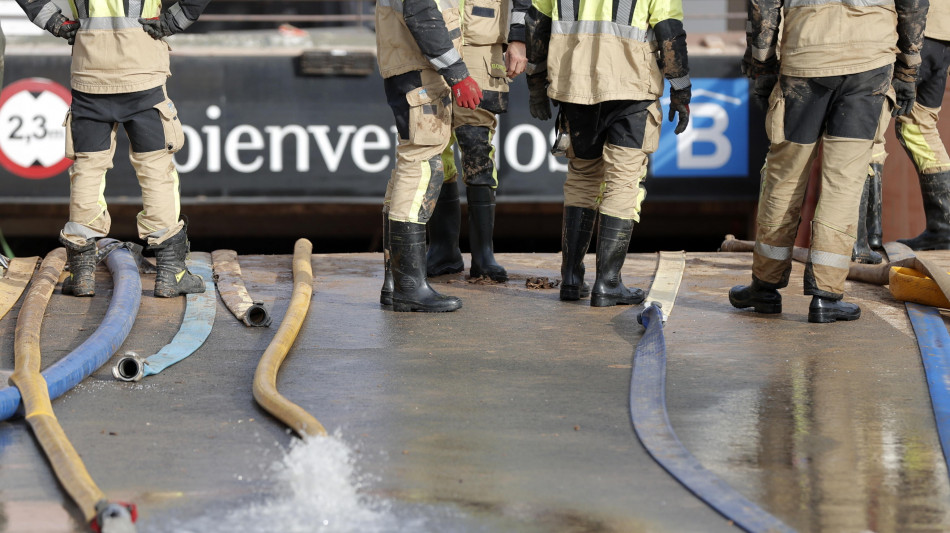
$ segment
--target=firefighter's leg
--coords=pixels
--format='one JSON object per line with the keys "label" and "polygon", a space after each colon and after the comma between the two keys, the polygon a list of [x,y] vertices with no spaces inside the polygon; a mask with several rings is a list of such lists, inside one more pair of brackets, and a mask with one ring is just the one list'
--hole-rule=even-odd
{"label": "firefighter's leg", "polygon": [[464,46],[462,54],[475,80],[482,89],[483,98],[477,109],[472,110],[456,107],[454,120],[455,132],[460,154],[462,176],[466,186],[469,228],[469,241],[472,258],[470,273],[472,277],[487,277],[496,282],[508,281],[507,271],[494,259],[493,242],[496,191],[498,182],[494,159],[495,155],[493,140],[497,125],[496,114],[506,112],[508,104],[508,89],[501,45],[496,44],[491,46]]}
{"label": "firefighter's leg", "polygon": [[183,146],[184,136],[176,108],[170,99],[164,98],[157,104],[153,103],[154,98],[165,95],[147,91],[142,96],[142,109],[129,115],[124,124],[130,139],[130,160],[135,171],[142,191],[143,210],[137,215],[139,237],[148,242],[149,248],[155,252],[157,271],[154,292],[154,296],[165,298],[204,292],[205,288],[202,278],[188,271],[185,262],[190,249],[190,243],[187,237],[187,222],[180,219],[180,189],[179,176],[174,164],[173,155]]}
{"label": "firefighter's leg", "polygon": [[[441,295],[430,286],[426,278],[426,257],[425,226],[435,206],[444,178],[441,154],[449,142],[451,128],[452,104],[449,91],[436,72],[426,70],[419,73],[418,86],[403,93],[408,106],[394,105],[392,96],[390,102],[395,114],[400,137],[396,150],[396,166],[391,178],[391,197],[389,209],[391,266],[394,283],[392,297],[393,311],[412,311],[437,312],[454,311],[462,306],[458,298]],[[399,82],[404,80],[390,78],[385,81],[388,95],[400,91]]]}
{"label": "firefighter's leg", "polygon": [[950,249],[950,158],[937,129],[937,124],[946,87],[948,68],[950,64],[950,44],[925,37],[917,86],[917,99],[910,115],[897,118],[897,137],[913,161],[918,173],[926,220],[926,229],[914,239],[898,239],[915,250]]}
{"label": "firefighter's leg", "polygon": [[827,113],[826,131],[822,137],[823,155],[822,160],[821,191],[811,225],[811,243],[808,261],[805,268],[804,293],[813,296],[809,309],[808,321],[822,323],[840,320],[857,320],[860,316],[860,308],[856,305],[842,300],[852,252],[857,232],[859,208],[863,188],[867,182],[866,171],[870,161],[886,93],[890,86],[892,67],[888,66],[866,72],[845,76]]}
{"label": "firefighter's leg", "polygon": [[562,253],[560,300],[571,301],[589,297],[591,289],[584,279],[586,271],[584,259],[589,249],[604,184],[604,168],[603,147],[607,137],[593,118],[599,115],[599,105],[585,105],[560,103],[561,110],[568,118],[572,144],[567,150],[568,168],[563,190],[565,199],[562,223]]}
{"label": "firefighter's leg", "polygon": [[640,303],[646,297],[642,289],[626,287],[622,281],[621,272],[628,250],[633,228],[640,219],[640,210],[646,195],[645,181],[649,154],[656,150],[662,121],[659,102],[619,102],[604,106],[602,110],[606,120],[607,141],[603,150],[604,178],[596,253],[596,277],[591,293],[591,306],[602,307],[620,304],[630,305]]}
{"label": "firefighter's leg", "polygon": [[67,120],[67,156],[75,160],[69,170],[70,182],[70,208],[69,220],[60,232],[59,240],[66,246],[70,273],[63,285],[63,293],[78,296],[93,296],[95,291],[96,250],[95,241],[108,235],[111,225],[111,221],[104,195],[107,171],[113,167],[116,127],[101,110],[103,98],[85,98],[83,94],[74,92],[74,105]]}
{"label": "firefighter's leg", "polygon": [[392,296],[394,284],[391,269],[390,223],[389,222],[389,209],[391,201],[392,173],[387,185],[382,213],[383,223],[383,243],[384,275],[383,284],[380,290],[380,303],[387,306],[392,304]]}
{"label": "firefighter's leg", "polygon": [[883,257],[873,249],[882,249],[882,180],[882,169],[887,156],[884,136],[891,120],[891,105],[885,103],[882,107],[881,117],[875,135],[870,164],[866,170],[867,177],[859,208],[859,216],[856,239],[852,255],[852,260],[863,263],[878,264],[883,261]]}
{"label": "firefighter's leg", "polygon": [[441,155],[445,177],[434,209],[426,225],[429,238],[429,243],[426,259],[427,276],[435,276],[460,272],[465,268],[459,245],[461,214],[457,169],[454,150],[455,136],[453,132],[450,142]]}

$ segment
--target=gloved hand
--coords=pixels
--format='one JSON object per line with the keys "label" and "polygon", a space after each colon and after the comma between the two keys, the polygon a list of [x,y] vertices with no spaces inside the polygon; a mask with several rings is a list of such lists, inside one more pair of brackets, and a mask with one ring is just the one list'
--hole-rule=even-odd
{"label": "gloved hand", "polygon": [[153,18],[139,18],[138,21],[142,25],[144,30],[154,39],[159,40],[165,37],[172,35],[177,32],[171,16],[166,12],[157,17]]}
{"label": "gloved hand", "polygon": [[670,107],[668,115],[668,120],[672,122],[674,118],[674,114],[678,114],[677,124],[674,133],[677,135],[681,134],[686,128],[689,122],[690,111],[689,106],[691,98],[691,85],[682,89],[671,89],[670,94]]}
{"label": "gloved hand", "polygon": [[76,34],[80,26],[79,22],[68,19],[61,13],[56,13],[46,22],[45,29],[55,36],[66,39],[69,45],[74,44]]}
{"label": "gloved hand", "polygon": [[532,117],[541,120],[547,120],[551,118],[552,114],[549,97],[547,95],[547,87],[546,72],[528,75],[526,77],[529,90],[529,111]]}
{"label": "gloved hand", "polygon": [[768,109],[768,104],[769,98],[774,88],[778,81],[780,65],[776,59],[772,58],[766,62],[762,62],[751,58],[750,54],[746,53],[748,57],[743,59],[742,72],[754,82],[751,91],[753,100],[758,107],[764,111]]}
{"label": "gloved hand", "polygon": [[907,67],[902,61],[897,61],[894,66],[894,73],[892,81],[892,86],[896,94],[896,105],[892,112],[892,116],[904,116],[910,113],[916,98],[916,89],[917,67]]}
{"label": "gloved hand", "polygon": [[903,81],[897,78],[892,78],[892,85],[896,94],[896,105],[892,112],[892,116],[904,116],[910,113],[916,99],[916,82],[911,82]]}
{"label": "gloved hand", "polygon": [[452,86],[452,91],[454,99],[458,106],[475,110],[483,97],[482,91],[474,80],[469,76]]}

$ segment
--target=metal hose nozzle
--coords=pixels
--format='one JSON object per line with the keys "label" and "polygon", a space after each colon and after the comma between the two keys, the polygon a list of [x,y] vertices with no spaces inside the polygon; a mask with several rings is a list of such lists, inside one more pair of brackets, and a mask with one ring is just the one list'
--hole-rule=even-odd
{"label": "metal hose nozzle", "polygon": [[124,356],[118,360],[112,370],[113,376],[117,379],[128,382],[133,381],[140,381],[144,376],[145,359],[134,352],[127,352]]}

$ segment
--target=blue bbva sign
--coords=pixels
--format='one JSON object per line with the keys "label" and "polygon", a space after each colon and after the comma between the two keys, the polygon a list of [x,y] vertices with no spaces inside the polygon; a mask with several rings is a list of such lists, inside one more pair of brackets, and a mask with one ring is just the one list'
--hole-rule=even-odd
{"label": "blue bbva sign", "polygon": [[670,102],[668,84],[661,101],[664,112],[664,121],[658,149],[653,155],[651,162],[652,175],[658,177],[748,177],[749,124],[749,86],[746,78],[699,78],[692,80],[692,95],[690,124],[679,137],[673,133],[675,124],[666,120]]}

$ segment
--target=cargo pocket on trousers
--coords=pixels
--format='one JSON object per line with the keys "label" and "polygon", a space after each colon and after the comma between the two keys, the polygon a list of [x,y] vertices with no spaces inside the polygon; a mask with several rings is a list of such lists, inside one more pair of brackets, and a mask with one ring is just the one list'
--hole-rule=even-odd
{"label": "cargo pocket on trousers", "polygon": [[411,91],[405,96],[410,107],[409,116],[409,139],[412,144],[423,146],[435,146],[446,142],[450,135],[451,129],[451,98],[443,86],[426,86]]}
{"label": "cargo pocket on trousers", "polygon": [[171,99],[167,99],[153,107],[159,111],[165,136],[165,146],[168,151],[174,153],[179,151],[183,147],[184,141],[184,135],[181,123],[178,117],[177,109]]}
{"label": "cargo pocket on trousers", "polygon": [[72,131],[72,117],[71,110],[68,110],[62,126],[65,128],[65,157],[72,160],[76,160]]}
{"label": "cargo pocket on trousers", "polygon": [[659,140],[662,124],[662,109],[657,101],[647,108],[647,115],[644,127],[643,141],[641,149],[648,154],[655,152],[658,147]]}
{"label": "cargo pocket on trousers", "polygon": [[775,144],[785,142],[784,125],[785,101],[781,87],[781,83],[777,83],[770,96],[769,101],[769,108],[766,117],[766,132],[769,138],[770,143]]}

